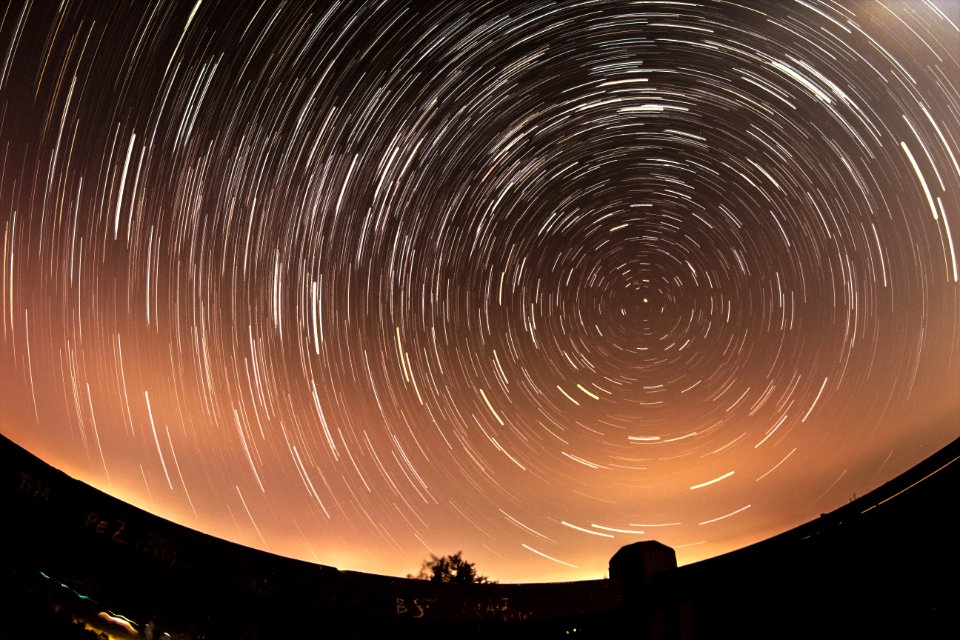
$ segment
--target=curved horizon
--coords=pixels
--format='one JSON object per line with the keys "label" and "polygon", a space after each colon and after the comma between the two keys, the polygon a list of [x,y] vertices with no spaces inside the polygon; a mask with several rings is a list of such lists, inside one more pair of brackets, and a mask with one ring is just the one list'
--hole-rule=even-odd
{"label": "curved horizon", "polygon": [[462,551],[481,573],[499,581],[562,581],[603,577],[612,552],[630,542],[655,539],[676,549],[680,565],[715,556],[789,530],[876,488],[960,436],[960,289],[957,261],[960,201],[960,2],[630,3],[357,3],[248,8],[203,0],[153,7],[14,5],[0,25],[0,226],[4,230],[0,271],[0,431],[74,478],[167,519],[232,542],[343,569],[398,576],[416,572],[425,557]]}

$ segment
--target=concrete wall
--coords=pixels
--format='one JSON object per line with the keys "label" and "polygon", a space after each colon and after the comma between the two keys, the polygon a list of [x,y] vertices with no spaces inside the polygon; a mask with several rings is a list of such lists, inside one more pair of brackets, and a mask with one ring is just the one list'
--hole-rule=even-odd
{"label": "concrete wall", "polygon": [[[0,496],[4,513],[4,593],[9,604],[26,594],[95,618],[104,609],[122,612],[142,625],[185,637],[225,638],[326,637],[333,627],[350,629],[350,637],[416,636],[421,637],[624,637],[669,639],[744,637],[934,637],[960,629],[960,597],[955,579],[959,569],[956,489],[960,486],[960,445],[956,442],[908,473],[860,499],[807,524],[746,549],[677,569],[673,549],[652,541],[626,546],[611,559],[609,580],[519,585],[452,585],[359,573],[288,559],[229,543],[165,521],[73,480],[0,437]],[[15,640],[19,637],[5,627],[0,614],[0,632]]]}

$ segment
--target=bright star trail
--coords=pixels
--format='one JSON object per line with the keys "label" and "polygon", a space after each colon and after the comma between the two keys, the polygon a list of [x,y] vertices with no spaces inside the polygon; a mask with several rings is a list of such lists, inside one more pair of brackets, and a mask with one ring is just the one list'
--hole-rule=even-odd
{"label": "bright star trail", "polygon": [[676,548],[681,563],[716,555],[777,534],[868,492],[960,436],[960,5],[952,1],[831,2],[420,2],[272,3],[199,1],[127,3],[63,1],[8,4],[0,19],[0,154],[2,433],[69,474],[164,517],[236,542],[337,567],[395,575],[416,573],[425,557],[461,551],[482,573],[502,582],[599,578],[620,545],[653,538]]}

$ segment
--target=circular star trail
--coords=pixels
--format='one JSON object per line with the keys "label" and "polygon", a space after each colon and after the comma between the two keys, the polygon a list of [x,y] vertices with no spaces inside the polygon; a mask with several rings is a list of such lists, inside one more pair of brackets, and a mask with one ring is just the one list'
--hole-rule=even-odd
{"label": "circular star trail", "polygon": [[342,568],[403,576],[429,555],[461,551],[486,574],[505,582],[600,577],[617,547],[652,538],[676,548],[682,563],[728,551],[793,527],[878,486],[960,435],[960,307],[957,254],[960,243],[960,9],[956,2],[474,2],[226,3],[204,0],[184,3],[16,2],[0,21],[2,432],[78,478],[178,522],[245,544]]}

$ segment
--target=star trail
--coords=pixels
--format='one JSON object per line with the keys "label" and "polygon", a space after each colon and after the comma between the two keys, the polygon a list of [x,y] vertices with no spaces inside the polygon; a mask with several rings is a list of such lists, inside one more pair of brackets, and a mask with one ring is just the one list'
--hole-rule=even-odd
{"label": "star trail", "polygon": [[960,436],[960,4],[953,1],[788,2],[656,1],[232,3],[213,0],[143,3],[65,1],[9,3],[0,17],[2,433],[76,477],[164,517],[242,544],[341,568],[396,575],[416,573],[424,557],[460,551],[485,574],[503,582],[599,578],[619,546],[652,538],[676,548],[681,564],[729,551],[796,526],[873,489]]}

